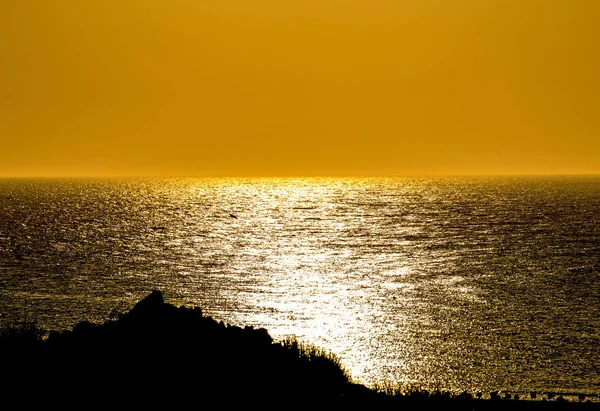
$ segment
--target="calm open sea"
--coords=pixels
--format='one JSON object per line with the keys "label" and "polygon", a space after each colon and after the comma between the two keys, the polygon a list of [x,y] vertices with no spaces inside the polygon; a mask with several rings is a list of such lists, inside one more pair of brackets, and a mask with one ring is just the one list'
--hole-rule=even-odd
{"label": "calm open sea", "polygon": [[82,320],[104,322],[113,309],[127,310],[153,289],[162,289],[166,300],[176,305],[198,306],[214,318],[235,325],[265,327],[275,339],[291,335],[334,353],[357,382],[403,384],[429,389],[533,391],[600,393],[600,177],[563,177],[437,178],[369,179],[0,179],[0,322],[34,321],[46,329],[67,329]]}

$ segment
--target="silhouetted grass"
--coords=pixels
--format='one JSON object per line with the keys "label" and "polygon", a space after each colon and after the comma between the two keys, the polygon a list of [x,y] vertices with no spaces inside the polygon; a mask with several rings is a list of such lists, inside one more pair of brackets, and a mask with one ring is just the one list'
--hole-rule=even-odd
{"label": "silhouetted grass", "polygon": [[33,322],[24,322],[22,323],[17,323],[3,327],[0,331],[0,340],[2,341],[3,347],[10,347],[25,346],[29,347],[41,344],[48,332],[39,327]]}
{"label": "silhouetted grass", "polygon": [[66,408],[131,407],[202,408],[212,403],[211,409],[256,405],[262,408],[291,408],[311,406],[364,407],[408,410],[421,408],[469,410],[532,410],[577,409],[597,407],[597,403],[587,401],[569,402],[560,399],[531,401],[503,398],[496,394],[487,399],[474,397],[466,392],[458,395],[440,391],[433,392],[382,385],[370,388],[353,382],[336,355],[313,345],[290,338],[275,342],[265,329],[243,328],[222,323],[203,315],[201,308],[178,307],[165,303],[160,292],[154,291],[127,313],[111,313],[110,320],[103,324],[79,323],[72,330],[60,332],[43,330],[32,323],[17,324],[0,330],[0,344],[2,375],[4,381],[2,401],[12,405],[16,400],[19,407],[59,405]]}

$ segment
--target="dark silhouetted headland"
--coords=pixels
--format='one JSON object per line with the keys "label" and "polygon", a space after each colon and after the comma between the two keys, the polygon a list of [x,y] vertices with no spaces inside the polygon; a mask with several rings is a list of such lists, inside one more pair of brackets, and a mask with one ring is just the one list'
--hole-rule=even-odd
{"label": "dark silhouetted headland", "polygon": [[178,307],[164,302],[161,291],[153,291],[130,310],[103,324],[79,323],[72,330],[47,333],[31,324],[3,328],[0,340],[2,363],[4,405],[15,403],[17,407],[61,405],[65,408],[96,409],[100,407],[165,407],[170,410],[184,405],[187,409],[220,409],[235,406],[269,408],[295,408],[301,405],[350,407],[363,406],[391,409],[416,409],[420,408],[472,410],[520,410],[591,409],[599,405],[581,398],[578,402],[570,402],[557,397],[551,400],[505,399],[497,395],[491,399],[479,399],[468,394],[452,395],[442,392],[431,393],[418,391],[407,393],[372,389],[353,382],[334,355],[294,340],[275,342],[266,329],[228,325],[203,315],[201,308]]}

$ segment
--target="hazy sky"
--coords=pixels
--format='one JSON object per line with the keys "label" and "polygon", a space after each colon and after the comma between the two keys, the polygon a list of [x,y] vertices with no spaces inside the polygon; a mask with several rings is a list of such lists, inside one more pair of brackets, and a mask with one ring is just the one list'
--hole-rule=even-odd
{"label": "hazy sky", "polygon": [[0,0],[0,175],[131,175],[248,176],[367,175],[525,173],[600,173],[600,0],[39,0]]}

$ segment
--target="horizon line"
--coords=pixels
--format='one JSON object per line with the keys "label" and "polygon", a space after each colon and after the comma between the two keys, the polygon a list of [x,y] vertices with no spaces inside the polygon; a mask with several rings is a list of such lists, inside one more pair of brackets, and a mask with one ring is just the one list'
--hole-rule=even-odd
{"label": "horizon line", "polygon": [[72,174],[66,174],[46,175],[42,174],[20,175],[0,175],[0,179],[110,179],[121,178],[125,179],[136,178],[195,179],[365,179],[374,178],[378,179],[391,178],[411,178],[434,177],[600,177],[600,173],[417,173],[395,174],[386,175],[382,174],[322,174],[308,175],[284,174],[280,175],[272,174],[261,175],[257,174],[250,174],[246,175],[242,174],[199,175],[191,174],[84,174],[80,175]]}

